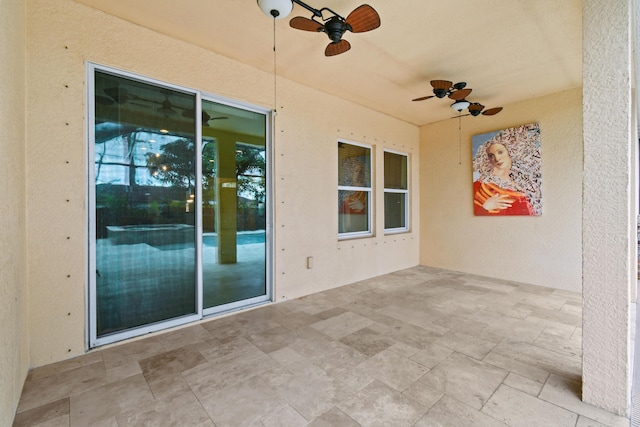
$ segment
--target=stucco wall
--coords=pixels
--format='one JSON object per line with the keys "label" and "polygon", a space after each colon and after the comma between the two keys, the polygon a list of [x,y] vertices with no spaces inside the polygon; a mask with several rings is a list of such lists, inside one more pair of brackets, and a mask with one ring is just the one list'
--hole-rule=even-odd
{"label": "stucco wall", "polygon": [[633,84],[632,65],[632,34],[631,19],[635,2],[621,0],[605,4],[595,0],[584,0],[583,5],[584,156],[583,253],[583,383],[582,396],[585,401],[619,414],[629,415],[631,356],[630,312],[631,288],[637,284],[636,271],[636,237],[628,231],[637,229],[636,218],[637,195],[632,191],[637,173],[635,167],[637,152],[631,98]]}
{"label": "stucco wall", "polygon": [[0,379],[0,426],[10,425],[19,399],[28,366],[28,347],[25,262],[25,231],[24,162],[25,126],[24,106],[25,88],[25,33],[26,29],[25,6],[21,0],[0,0],[0,77],[0,150],[2,165],[0,172]]}
{"label": "stucco wall", "polygon": [[[506,106],[502,112],[494,116],[462,117],[460,133],[457,118],[421,127],[421,264],[520,282],[581,292],[581,259],[582,145],[581,90],[575,89]],[[473,214],[471,141],[473,135],[534,122],[540,123],[541,135],[543,214],[537,217],[480,217]]]}
{"label": "stucco wall", "polygon": [[[28,0],[29,29],[27,112],[33,119],[28,129],[27,164],[28,235],[32,348],[31,365],[37,366],[83,353],[85,344],[85,304],[87,280],[87,237],[85,99],[85,61],[91,61],[218,95],[273,108],[273,76],[224,57],[161,35],[67,0]],[[275,296],[278,301],[330,288],[418,264],[418,191],[419,131],[417,127],[279,78],[274,158],[275,212],[274,230],[275,240],[274,256]],[[375,174],[375,223],[376,237],[342,242],[337,241],[337,138],[375,144],[376,171],[382,171],[382,148],[389,148],[410,153],[412,176],[412,233],[383,236],[382,173]],[[306,256],[314,256],[314,269],[306,269]]]}

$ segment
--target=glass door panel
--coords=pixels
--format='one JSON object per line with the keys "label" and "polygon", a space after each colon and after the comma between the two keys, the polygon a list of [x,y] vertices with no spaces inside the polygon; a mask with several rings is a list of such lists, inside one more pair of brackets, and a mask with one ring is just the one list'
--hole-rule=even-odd
{"label": "glass door panel", "polygon": [[94,76],[94,147],[93,184],[95,215],[95,335],[97,339],[112,334],[197,313],[196,236],[196,122],[195,118],[196,98],[195,93],[188,93],[96,70]]}
{"label": "glass door panel", "polygon": [[206,100],[202,100],[202,216],[203,234],[202,238],[203,306],[205,310],[220,311],[267,299],[266,226],[267,163],[266,146],[266,115]]}

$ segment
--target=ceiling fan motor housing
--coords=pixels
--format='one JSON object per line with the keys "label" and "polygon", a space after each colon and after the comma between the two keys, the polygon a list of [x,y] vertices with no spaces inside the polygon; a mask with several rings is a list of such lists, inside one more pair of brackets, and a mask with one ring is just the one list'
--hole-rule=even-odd
{"label": "ceiling fan motor housing", "polygon": [[341,40],[342,36],[347,29],[347,24],[338,17],[334,16],[334,17],[330,18],[324,26],[324,30],[333,42],[337,42]]}
{"label": "ceiling fan motor housing", "polygon": [[440,98],[444,98],[448,93],[448,90],[444,89],[434,89],[433,91],[436,97]]}

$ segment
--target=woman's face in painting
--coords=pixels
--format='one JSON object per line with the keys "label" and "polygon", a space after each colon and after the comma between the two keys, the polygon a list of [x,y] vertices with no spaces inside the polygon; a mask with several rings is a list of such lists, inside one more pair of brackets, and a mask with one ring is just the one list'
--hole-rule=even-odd
{"label": "woman's face in painting", "polygon": [[496,168],[500,170],[510,170],[512,164],[511,159],[507,150],[504,145],[497,143],[491,145],[487,150],[488,157],[492,165]]}

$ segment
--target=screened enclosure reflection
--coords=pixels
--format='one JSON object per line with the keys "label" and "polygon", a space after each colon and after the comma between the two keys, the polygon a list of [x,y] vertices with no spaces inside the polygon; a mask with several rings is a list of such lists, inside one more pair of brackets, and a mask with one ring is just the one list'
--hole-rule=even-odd
{"label": "screened enclosure reflection", "polygon": [[106,343],[198,319],[206,315],[235,309],[269,300],[267,253],[268,192],[267,113],[206,99],[199,93],[96,67],[93,71],[91,110],[93,119],[91,132],[93,169],[90,182],[91,218],[90,262],[96,271],[90,281],[90,346]]}
{"label": "screened enclosure reflection", "polygon": [[215,310],[225,306],[267,295],[266,272],[266,196],[267,192],[266,123],[264,114],[246,111],[203,99],[202,156],[202,215],[203,221],[202,252],[203,308]]}
{"label": "screened enclosure reflection", "polygon": [[95,270],[96,327],[98,336],[182,316],[196,312],[195,189],[196,182],[195,121],[195,95],[96,71],[95,76],[94,182],[95,198]]}

